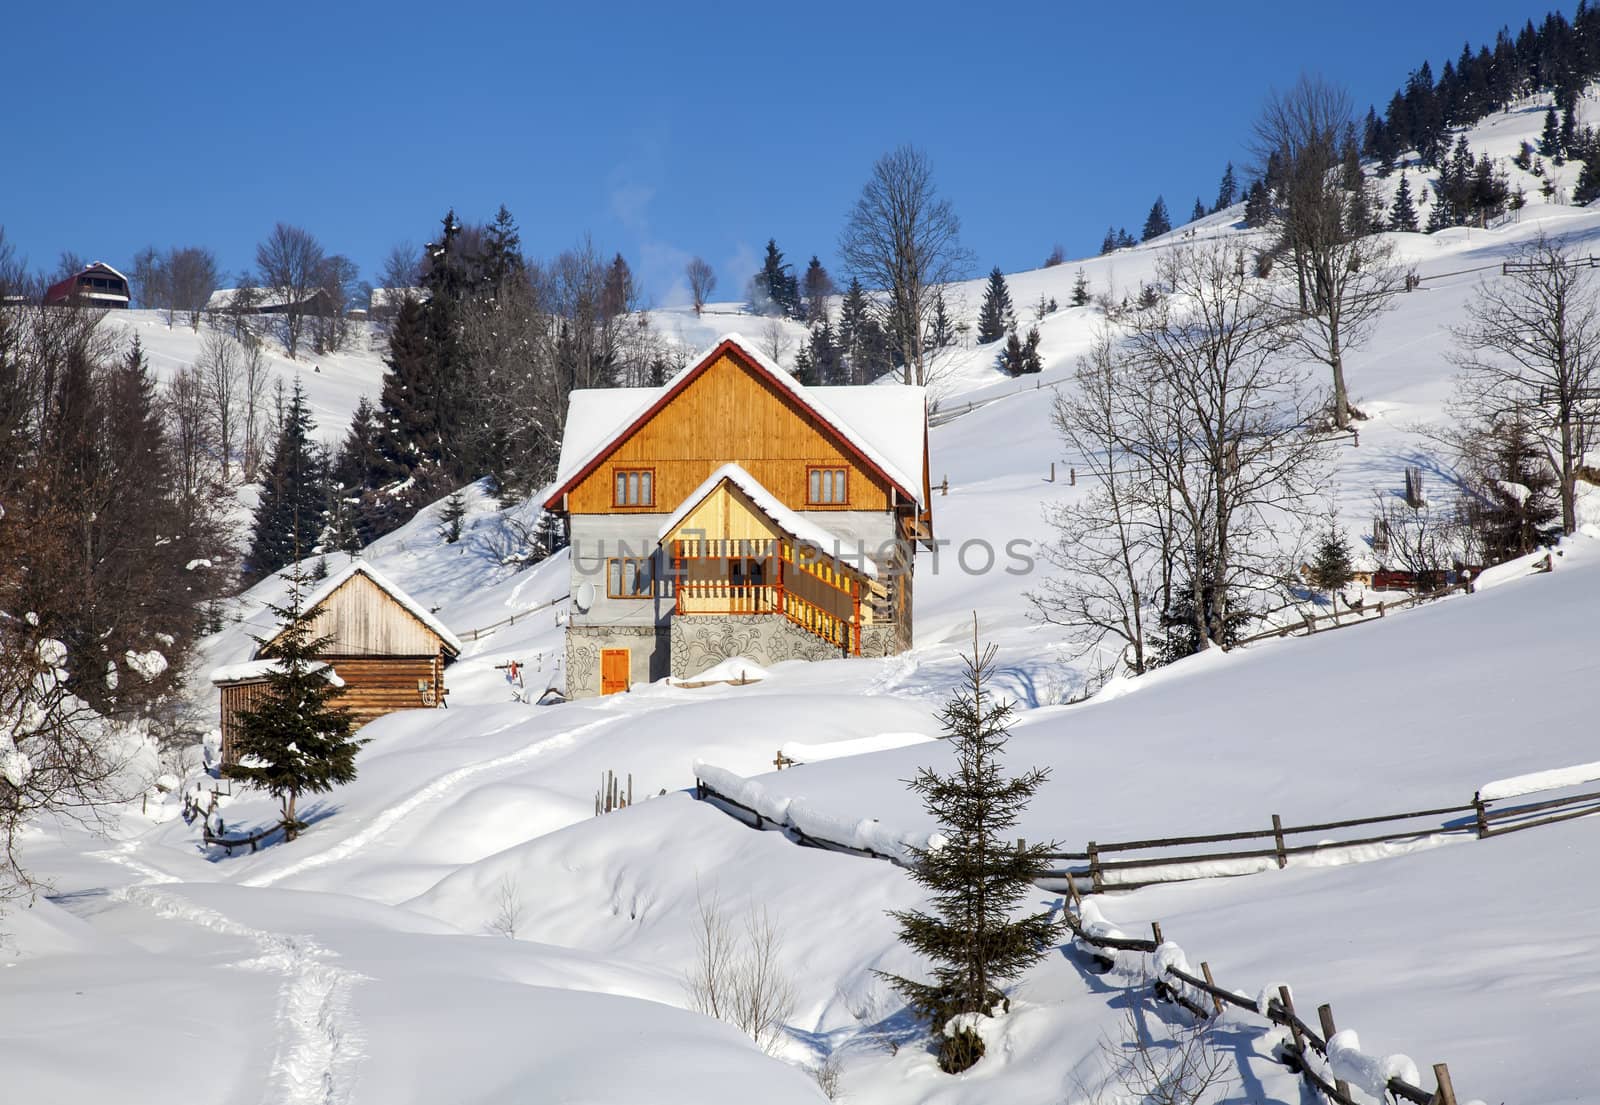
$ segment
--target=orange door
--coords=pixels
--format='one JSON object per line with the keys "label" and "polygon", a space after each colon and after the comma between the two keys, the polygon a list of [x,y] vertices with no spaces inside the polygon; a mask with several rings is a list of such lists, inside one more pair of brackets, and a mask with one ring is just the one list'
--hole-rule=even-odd
{"label": "orange door", "polygon": [[629,690],[630,659],[630,649],[605,649],[601,655],[601,694],[607,695]]}

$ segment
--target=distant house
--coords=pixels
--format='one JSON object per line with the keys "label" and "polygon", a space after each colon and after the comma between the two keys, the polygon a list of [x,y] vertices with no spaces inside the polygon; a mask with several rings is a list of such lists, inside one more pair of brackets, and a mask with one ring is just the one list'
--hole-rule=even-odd
{"label": "distant house", "polygon": [[659,389],[619,388],[572,391],[555,489],[543,506],[565,519],[571,546],[573,611],[566,632],[566,693],[569,698],[612,693],[667,676],[689,679],[736,655],[761,666],[783,660],[888,655],[911,647],[914,546],[932,541],[924,391],[913,387],[806,387],[738,335],[730,335]]}
{"label": "distant house", "polygon": [[[330,638],[324,657],[341,692],[336,701],[352,711],[359,726],[399,710],[445,706],[444,667],[461,653],[461,642],[425,608],[365,562],[355,561],[304,597],[304,609],[323,608],[311,625],[312,636]],[[270,640],[245,661],[218,668],[210,675],[221,696],[222,750],[224,762],[233,762],[238,712],[259,702],[275,664]]]}
{"label": "distant house", "polygon": [[211,312],[224,312],[237,311],[244,314],[267,315],[288,313],[294,305],[299,304],[301,315],[329,315],[335,313],[333,299],[325,289],[319,288],[298,294],[287,288],[255,288],[245,289],[231,288],[216,290],[208,299],[204,310]]}
{"label": "distant house", "polygon": [[45,305],[77,306],[97,308],[125,309],[130,306],[130,294],[128,280],[123,274],[103,262],[94,262],[79,272],[52,285],[46,290],[43,301]]}
{"label": "distant house", "polygon": [[423,302],[428,298],[427,289],[419,287],[400,287],[398,288],[374,288],[370,291],[368,317],[375,322],[386,322],[396,315],[403,304],[408,301]]}

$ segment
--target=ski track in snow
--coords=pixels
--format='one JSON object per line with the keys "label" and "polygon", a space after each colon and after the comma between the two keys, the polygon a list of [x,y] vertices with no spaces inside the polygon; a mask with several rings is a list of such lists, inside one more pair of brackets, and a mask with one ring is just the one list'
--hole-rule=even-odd
{"label": "ski track in snow", "polygon": [[116,891],[115,898],[148,908],[161,918],[186,922],[252,942],[261,954],[237,965],[242,969],[278,971],[284,976],[277,1012],[278,1042],[262,1098],[263,1105],[342,1105],[350,1100],[361,1052],[361,1035],[350,1014],[349,991],[361,975],[327,962],[328,952],[307,937],[272,932],[247,926],[215,911],[144,884]]}
{"label": "ski track in snow", "polygon": [[441,799],[470,779],[484,773],[511,767],[572,746],[594,731],[623,719],[624,715],[614,715],[592,721],[505,755],[470,764],[445,774],[404,800],[386,809],[362,829],[329,848],[283,868],[242,880],[240,885],[250,887],[270,886],[282,880],[350,857],[375,842],[421,806]]}

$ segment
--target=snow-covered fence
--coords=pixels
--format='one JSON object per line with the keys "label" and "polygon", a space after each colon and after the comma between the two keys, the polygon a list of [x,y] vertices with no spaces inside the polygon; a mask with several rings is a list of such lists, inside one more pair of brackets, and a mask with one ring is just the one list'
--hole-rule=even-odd
{"label": "snow-covered fence", "polygon": [[1155,998],[1178,1005],[1203,1022],[1223,1015],[1225,1005],[1245,1010],[1289,1031],[1290,1039],[1283,1042],[1272,1057],[1299,1074],[1319,1093],[1338,1105],[1361,1105],[1351,1091],[1353,1086],[1373,1102],[1386,1102],[1390,1096],[1419,1105],[1458,1105],[1447,1063],[1433,1064],[1436,1090],[1423,1089],[1417,1065],[1405,1055],[1373,1056],[1361,1051],[1358,1035],[1352,1030],[1338,1031],[1330,1004],[1319,1005],[1317,1028],[1298,1017],[1290,987],[1284,983],[1263,988],[1256,997],[1218,985],[1208,962],[1202,962],[1197,973],[1180,946],[1163,938],[1160,923],[1151,924],[1153,939],[1130,938],[1102,919],[1092,904],[1085,904],[1075,891],[1071,895],[1078,912],[1069,907],[1061,911],[1076,944],[1110,969],[1117,967],[1117,958],[1107,952],[1143,954],[1152,958]]}
{"label": "snow-covered fence", "polygon": [[[1161,883],[1244,875],[1289,866],[1291,861],[1350,862],[1380,857],[1458,837],[1484,839],[1600,813],[1600,789],[1532,801],[1527,796],[1600,782],[1600,762],[1488,782],[1464,804],[1289,826],[1277,812],[1266,817],[1262,829],[1110,842],[1089,841],[1083,851],[1050,851],[1045,858],[1060,863],[1040,882],[1045,888],[1087,893],[1134,889]],[[714,765],[696,762],[697,795],[760,829],[783,829],[801,844],[909,864],[913,848],[926,848],[936,834],[906,832],[872,818],[849,819],[782,792],[781,784],[746,778]]]}

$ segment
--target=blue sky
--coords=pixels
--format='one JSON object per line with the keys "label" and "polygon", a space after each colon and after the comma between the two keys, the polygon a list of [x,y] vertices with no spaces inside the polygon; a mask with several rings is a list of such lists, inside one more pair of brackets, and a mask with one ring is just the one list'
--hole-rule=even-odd
{"label": "blue sky", "polygon": [[154,1],[143,5],[20,3],[0,21],[0,63],[9,96],[0,155],[0,226],[36,268],[52,268],[63,249],[120,264],[142,244],[210,246],[230,274],[252,263],[254,246],[278,220],[302,225],[372,276],[393,243],[427,241],[447,207],[480,222],[508,204],[532,253],[547,256],[590,235],[600,251],[624,253],[656,303],[677,298],[683,262],[700,253],[718,269],[720,297],[741,290],[770,235],[799,267],[815,252],[832,268],[838,229],[875,156],[904,141],[924,147],[959,215],[978,270],[1036,267],[1058,241],[1072,257],[1095,252],[1109,222],[1137,231],[1158,191],[1181,222],[1199,196],[1211,202],[1225,161],[1242,161],[1250,122],[1267,91],[1311,70],[1346,84],[1359,104],[1382,103],[1420,60],[1439,62],[1548,10],[1546,2],[1457,0],[1443,16],[1436,4],[1149,3],[964,5],[940,3],[693,4],[300,2],[248,5]]}

